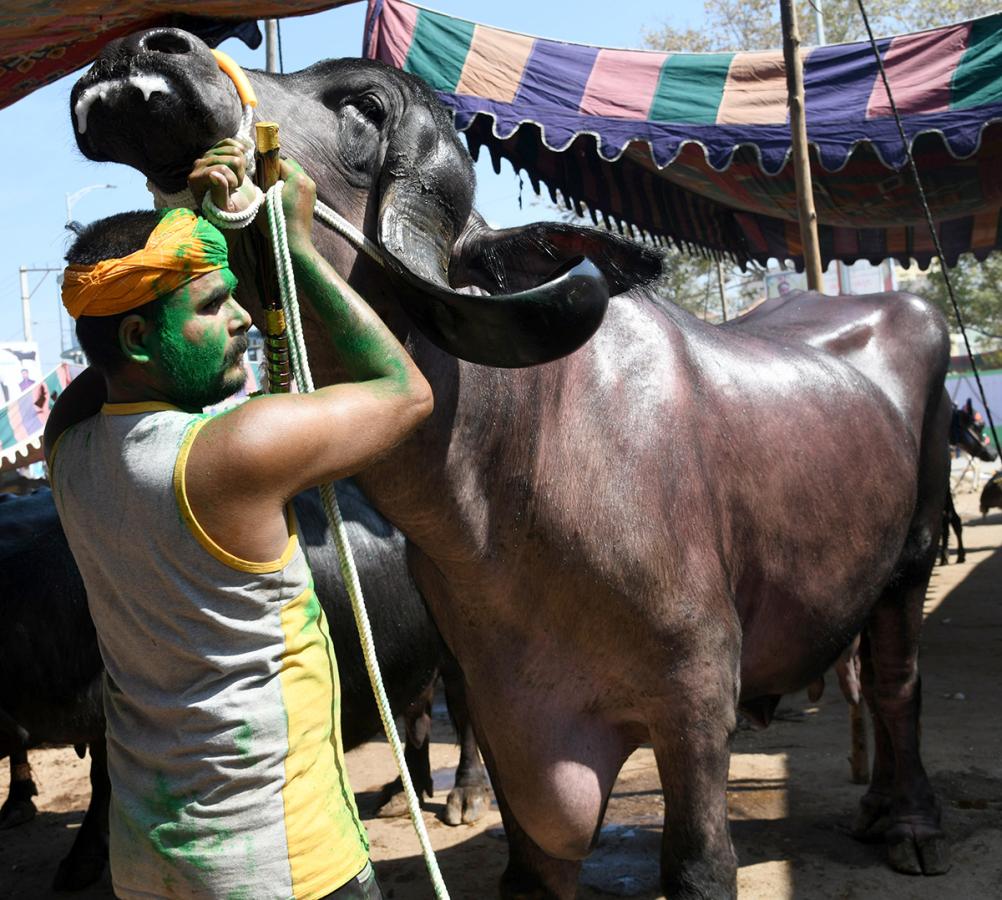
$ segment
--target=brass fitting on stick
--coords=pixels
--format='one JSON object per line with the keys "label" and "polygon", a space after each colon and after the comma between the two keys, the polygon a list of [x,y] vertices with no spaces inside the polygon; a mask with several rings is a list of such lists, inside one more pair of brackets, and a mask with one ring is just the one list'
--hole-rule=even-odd
{"label": "brass fitting on stick", "polygon": [[[266,326],[265,344],[268,366],[269,391],[273,393],[289,393],[292,378],[285,317],[280,304],[278,286],[272,252],[263,240],[259,246],[259,280],[264,293],[264,306]],[[279,180],[280,162],[279,125],[273,122],[257,122],[255,126],[256,164],[256,183],[265,192]]]}

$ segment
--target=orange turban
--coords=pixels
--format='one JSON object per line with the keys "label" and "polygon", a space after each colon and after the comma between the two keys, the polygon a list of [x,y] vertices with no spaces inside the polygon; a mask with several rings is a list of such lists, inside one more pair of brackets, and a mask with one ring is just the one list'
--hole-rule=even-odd
{"label": "orange turban", "polygon": [[76,319],[82,316],[110,316],[136,308],[172,292],[205,274],[228,267],[227,247],[223,235],[215,226],[186,209],[174,209],[166,213],[150,236],[144,248],[120,259],[107,259],[92,265],[68,265],[64,272],[62,288],[62,301],[71,317]]}

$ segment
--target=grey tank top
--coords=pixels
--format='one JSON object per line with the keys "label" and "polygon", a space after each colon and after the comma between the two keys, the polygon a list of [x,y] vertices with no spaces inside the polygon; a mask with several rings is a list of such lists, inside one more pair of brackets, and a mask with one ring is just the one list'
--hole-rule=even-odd
{"label": "grey tank top", "polygon": [[293,522],[287,549],[271,563],[242,560],[223,550],[203,531],[188,505],[184,482],[188,450],[207,418],[157,403],[106,404],[101,414],[70,428],[57,442],[51,464],[54,497],[70,545],[84,580],[104,662],[109,769],[113,790],[111,813],[111,865],[115,893],[122,898],[320,898],[351,880],[368,862],[368,844],[345,772],[340,730],[339,682],[328,629]]}

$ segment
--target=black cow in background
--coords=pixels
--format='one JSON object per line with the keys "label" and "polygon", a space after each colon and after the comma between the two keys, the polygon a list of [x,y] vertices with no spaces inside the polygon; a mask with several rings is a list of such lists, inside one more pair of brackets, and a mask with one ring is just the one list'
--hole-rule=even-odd
{"label": "black cow in background", "polygon": [[[977,459],[988,462],[997,460],[997,453],[984,437],[985,424],[981,416],[974,411],[972,402],[969,398],[962,407],[953,406],[951,416],[949,435],[950,448],[958,449]],[[951,491],[948,486],[942,520],[940,564],[944,565],[948,563],[949,532],[952,527],[958,544],[957,563],[965,563],[966,556],[962,539],[962,522],[955,508]]]}
{"label": "black cow in background", "polygon": [[[0,811],[0,829],[29,820],[35,811],[31,798],[36,792],[27,763],[27,750],[42,743],[74,745],[82,757],[85,744],[90,747],[92,799],[69,855],[59,865],[53,887],[62,890],[83,888],[100,877],[107,859],[107,809],[110,792],[106,766],[101,692],[102,664],[82,582],[61,527],[50,490],[44,489],[27,496],[0,495],[0,665],[0,758],[11,756],[11,790]],[[405,715],[407,736],[406,757],[416,790],[421,796],[433,794],[429,754],[430,702],[437,673],[443,674],[451,714],[461,737],[461,758],[445,815],[448,824],[476,821],[489,805],[489,787],[469,722],[460,676],[407,571],[403,537],[370,506],[353,482],[337,483],[337,496],[355,553],[386,689],[394,711]],[[300,539],[311,565],[317,593],[327,617],[341,677],[343,739],[346,750],[361,744],[382,730],[319,494],[313,490],[294,498]],[[400,814],[406,809],[399,796],[399,780],[384,789],[380,814]]]}

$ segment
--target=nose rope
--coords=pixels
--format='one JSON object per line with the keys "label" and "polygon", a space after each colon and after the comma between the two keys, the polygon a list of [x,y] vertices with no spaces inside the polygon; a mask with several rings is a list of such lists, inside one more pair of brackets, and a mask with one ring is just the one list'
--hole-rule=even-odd
{"label": "nose rope", "polygon": [[[179,192],[170,193],[163,190],[148,178],[146,188],[153,195],[154,208],[159,209],[185,208],[197,210],[199,204],[187,186]],[[241,119],[235,138],[243,145],[247,177],[252,178],[255,172],[255,161],[254,144],[251,134],[254,104],[247,102],[243,103]],[[213,204],[216,214],[233,215],[216,209]],[[260,200],[254,208],[254,215],[260,206]],[[228,227],[216,222],[219,227]],[[248,221],[254,219],[252,214]],[[229,227],[243,227],[238,225]]]}

